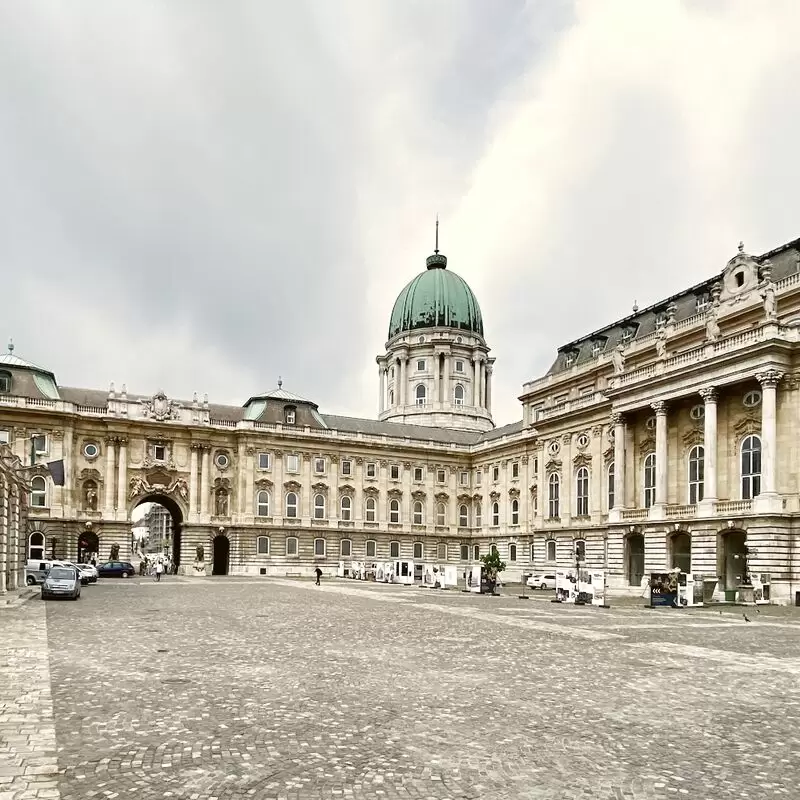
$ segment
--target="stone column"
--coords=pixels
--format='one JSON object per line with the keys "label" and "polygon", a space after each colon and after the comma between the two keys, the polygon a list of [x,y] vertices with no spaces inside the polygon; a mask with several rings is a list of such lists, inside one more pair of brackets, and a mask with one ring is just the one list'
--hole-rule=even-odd
{"label": "stone column", "polygon": [[479,398],[480,386],[480,362],[476,357],[473,361],[473,370],[472,393],[472,405],[476,407],[480,406]]}
{"label": "stone column", "polygon": [[400,355],[400,381],[398,389],[398,405],[402,406],[406,405],[407,391],[407,363],[408,359],[406,355]]}
{"label": "stone column", "polygon": [[614,508],[609,510],[609,521],[621,521],[621,511],[625,505],[625,493],[626,487],[625,470],[625,446],[626,428],[624,416],[619,413],[613,413],[610,420],[614,430]]}
{"label": "stone column", "polygon": [[104,512],[104,517],[109,518],[113,517],[113,513],[115,505],[116,487],[114,478],[115,464],[115,440],[109,436],[105,441],[106,448],[105,459]]}
{"label": "stone column", "polygon": [[451,405],[454,404],[452,380],[452,358],[450,354],[445,354],[444,361],[444,402]]}
{"label": "stone column", "polygon": [[701,389],[700,394],[704,401],[704,503],[717,501],[717,410],[718,394],[716,389],[712,387]]}
{"label": "stone column", "polygon": [[479,407],[486,408],[486,365],[482,360],[480,363],[480,398]]}
{"label": "stone column", "polygon": [[190,465],[189,488],[189,515],[196,513],[198,509],[198,486],[197,482],[198,464],[198,451],[199,445],[192,442],[190,452]]}
{"label": "stone column", "polygon": [[433,357],[434,371],[434,378],[433,395],[432,400],[434,404],[441,402],[441,361],[442,363],[441,353],[435,352]]}
{"label": "stone column", "polygon": [[487,363],[486,368],[487,372],[486,383],[486,408],[489,413],[491,413],[492,389],[492,377],[493,369],[492,365]]}
{"label": "stone column", "polygon": [[[74,431],[72,425],[68,425],[65,430],[63,444],[62,454],[64,462],[64,487],[62,487],[62,501],[65,507],[65,515],[70,516],[74,513],[73,510],[75,504],[73,494],[73,462],[75,457],[74,448]],[[78,502],[80,505],[80,498]]]}
{"label": "stone column", "polygon": [[[250,520],[254,517],[256,512],[255,505],[255,493],[254,476],[256,449],[253,447],[246,447],[244,451],[245,455],[245,462],[242,468],[244,473],[244,499],[243,503],[244,507],[243,512]],[[272,513],[274,509],[270,506],[270,512]]]}
{"label": "stone column", "polygon": [[336,454],[330,457],[330,497],[328,513],[329,522],[332,527],[337,527],[338,523],[339,509],[339,458]]}
{"label": "stone column", "polygon": [[364,484],[364,468],[363,457],[358,456],[355,460],[356,465],[355,476],[355,495],[353,501],[354,506],[351,517],[354,521],[356,527],[362,527],[364,516],[364,496],[363,492]]}
{"label": "stone column", "polygon": [[200,511],[201,515],[205,516],[209,514],[210,490],[210,445],[202,445],[202,452],[201,481]]}
{"label": "stone column", "polygon": [[127,498],[127,438],[120,438],[118,441],[119,447],[118,480],[117,509],[123,516],[126,512]]}
{"label": "stone column", "polygon": [[386,383],[386,370],[384,364],[379,364],[378,370],[379,374],[379,414],[383,413],[385,409]]}
{"label": "stone column", "polygon": [[656,414],[656,482],[655,505],[664,505],[668,503],[667,488],[668,466],[668,442],[667,419],[667,405],[663,400],[650,404]]}
{"label": "stone column", "polygon": [[776,467],[777,463],[776,452],[777,442],[776,389],[784,373],[771,369],[755,375],[762,388],[762,422],[761,426],[762,452],[761,494],[769,496],[777,494]]}
{"label": "stone column", "polygon": [[6,577],[8,561],[8,552],[10,540],[10,532],[7,522],[8,517],[7,512],[9,499],[8,494],[7,479],[0,469],[0,595],[6,594],[7,590],[6,583]]}
{"label": "stone column", "polygon": [[[285,515],[285,497],[286,491],[283,485],[284,481],[284,454],[282,450],[276,449],[272,455],[272,473],[274,482],[271,500],[272,504],[270,511],[274,521],[282,520]],[[300,494],[301,501],[308,495],[307,491]]]}
{"label": "stone column", "polygon": [[380,524],[380,529],[387,530],[388,512],[388,460],[382,458],[379,462],[379,495],[377,501],[377,510],[376,519]]}
{"label": "stone column", "polygon": [[[247,508],[246,504],[247,485],[253,482],[253,477],[252,470],[247,470],[247,450],[244,438],[241,438],[238,443],[238,448],[236,468],[236,504],[237,512],[240,516],[246,513],[255,514],[255,510],[252,503]],[[233,500],[231,500],[231,513],[233,513]]]}

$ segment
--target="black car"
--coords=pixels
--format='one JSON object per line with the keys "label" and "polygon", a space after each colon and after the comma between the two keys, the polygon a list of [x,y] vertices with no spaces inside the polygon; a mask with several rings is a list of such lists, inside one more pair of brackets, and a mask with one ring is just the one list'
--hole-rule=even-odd
{"label": "black car", "polygon": [[132,564],[128,562],[113,561],[109,561],[97,567],[99,577],[120,577],[125,578],[134,576],[135,570]]}

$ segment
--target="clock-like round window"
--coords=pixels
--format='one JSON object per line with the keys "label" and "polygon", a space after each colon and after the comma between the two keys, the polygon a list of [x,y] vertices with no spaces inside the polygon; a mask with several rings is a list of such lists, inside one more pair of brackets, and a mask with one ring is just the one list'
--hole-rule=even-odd
{"label": "clock-like round window", "polygon": [[587,434],[581,433],[577,438],[577,445],[581,448],[586,448],[589,444],[589,438]]}
{"label": "clock-like round window", "polygon": [[99,448],[97,444],[90,442],[84,445],[83,449],[83,453],[86,458],[91,459],[96,458],[99,454]]}
{"label": "clock-like round window", "polygon": [[420,336],[418,340],[419,343],[421,344],[425,342],[425,338],[424,336]]}
{"label": "clock-like round window", "polygon": [[652,430],[656,428],[656,418],[657,417],[653,416],[647,419],[645,425],[648,430]]}
{"label": "clock-like round window", "polygon": [[695,420],[699,420],[704,418],[705,412],[704,405],[699,404],[692,407],[689,413],[691,418]]}
{"label": "clock-like round window", "polygon": [[762,396],[760,390],[753,390],[746,393],[743,398],[743,405],[746,407],[753,407],[758,406],[761,402]]}
{"label": "clock-like round window", "polygon": [[560,444],[556,441],[552,441],[548,447],[548,452],[552,455],[557,455],[560,450]]}
{"label": "clock-like round window", "polygon": [[215,458],[215,463],[220,469],[224,469],[228,467],[230,463],[229,457],[224,453],[218,453]]}

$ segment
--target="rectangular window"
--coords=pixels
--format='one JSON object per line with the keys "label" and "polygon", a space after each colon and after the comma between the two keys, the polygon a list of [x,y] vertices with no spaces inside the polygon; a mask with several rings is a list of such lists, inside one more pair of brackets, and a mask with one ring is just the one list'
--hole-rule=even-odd
{"label": "rectangular window", "polygon": [[517,545],[512,542],[509,546],[509,561],[514,562],[517,560]]}
{"label": "rectangular window", "polygon": [[481,471],[480,469],[476,471],[476,474],[475,479],[476,477],[475,485],[477,486],[481,486],[482,482],[482,469]]}
{"label": "rectangular window", "polygon": [[414,467],[414,482],[424,482],[424,469],[421,467]]}
{"label": "rectangular window", "polygon": [[296,421],[296,411],[290,407],[285,410],[284,419],[285,423],[290,425],[294,425]]}
{"label": "rectangular window", "polygon": [[587,385],[579,389],[579,396],[584,398],[593,395],[594,391],[594,385]]}
{"label": "rectangular window", "polygon": [[270,453],[258,453],[258,468],[261,470],[270,470]]}
{"label": "rectangular window", "polygon": [[419,560],[423,559],[423,544],[420,542],[415,542],[413,546],[413,557],[415,560]]}
{"label": "rectangular window", "polygon": [[519,462],[513,462],[512,465],[512,478],[515,479],[519,478]]}
{"label": "rectangular window", "polygon": [[479,545],[474,545],[473,548],[473,560],[475,561],[479,561],[480,559],[480,549]]}
{"label": "rectangular window", "polygon": [[440,560],[447,560],[447,543],[437,543],[437,558]]}
{"label": "rectangular window", "polygon": [[325,473],[326,467],[326,462],[325,458],[314,458],[314,470],[316,474],[321,474]]}
{"label": "rectangular window", "polygon": [[396,541],[392,541],[390,544],[390,558],[399,558],[400,552],[400,543]]}
{"label": "rectangular window", "polygon": [[366,543],[366,557],[371,558],[376,557],[376,549],[377,545],[374,540],[368,540]]}
{"label": "rectangular window", "polygon": [[351,557],[352,549],[352,543],[350,539],[345,539],[341,541],[340,548],[340,552],[342,557]]}
{"label": "rectangular window", "polygon": [[286,458],[286,467],[288,472],[299,472],[299,456],[296,454],[289,454]]}
{"label": "rectangular window", "polygon": [[257,538],[257,555],[269,555],[269,547],[270,541],[268,537],[261,536]]}
{"label": "rectangular window", "polygon": [[350,476],[352,473],[352,462],[349,460],[342,460],[341,463],[341,475],[346,476]]}
{"label": "rectangular window", "polygon": [[445,470],[437,470],[437,483],[442,484],[446,483],[446,474]]}
{"label": "rectangular window", "polygon": [[459,475],[459,482],[461,486],[468,487],[469,485],[469,471],[461,471]]}
{"label": "rectangular window", "polygon": [[8,430],[0,430],[0,444],[8,444],[10,441],[10,435]]}
{"label": "rectangular window", "polygon": [[463,373],[464,369],[464,362],[460,360],[456,360],[455,363],[455,371],[459,373]]}
{"label": "rectangular window", "polygon": [[375,462],[370,462],[366,464],[366,477],[371,478],[375,478],[377,474],[377,466]]}
{"label": "rectangular window", "polygon": [[534,474],[538,473],[538,457],[535,457],[533,462],[533,466]]}
{"label": "rectangular window", "polygon": [[499,467],[495,465],[492,469],[492,474],[493,482],[498,482],[499,480]]}
{"label": "rectangular window", "polygon": [[565,403],[568,399],[568,394],[563,394],[556,396],[554,399],[554,405],[559,405]]}
{"label": "rectangular window", "polygon": [[326,540],[323,538],[319,538],[314,540],[314,553],[315,557],[324,557],[326,553]]}
{"label": "rectangular window", "polygon": [[296,556],[298,553],[298,539],[295,537],[288,537],[286,540],[286,556]]}
{"label": "rectangular window", "polygon": [[533,408],[533,420],[538,421],[541,419],[544,412],[544,404],[539,404]]}
{"label": "rectangular window", "polygon": [[426,363],[425,360],[418,360],[417,363],[417,371],[424,371],[426,367]]}
{"label": "rectangular window", "polygon": [[469,561],[469,546],[463,543],[460,547],[460,559],[463,561]]}
{"label": "rectangular window", "polygon": [[708,309],[711,304],[710,300],[708,295],[703,295],[696,298],[696,313],[700,314],[704,312]]}
{"label": "rectangular window", "polygon": [[161,462],[166,461],[166,447],[163,445],[153,445],[153,460]]}
{"label": "rectangular window", "polygon": [[399,465],[390,465],[390,479],[395,480],[400,480],[400,469]]}

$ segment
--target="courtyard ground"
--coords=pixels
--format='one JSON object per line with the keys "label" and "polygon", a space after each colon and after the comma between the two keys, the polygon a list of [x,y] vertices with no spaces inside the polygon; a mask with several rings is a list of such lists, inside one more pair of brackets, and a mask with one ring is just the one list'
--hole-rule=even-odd
{"label": "courtyard ground", "polygon": [[549,798],[798,798],[800,788],[800,617],[791,609],[748,609],[746,623],[742,609],[648,610],[635,603],[604,610],[551,604],[547,593],[522,602],[511,587],[504,598],[327,579],[320,588],[303,581],[229,578],[187,579],[168,577],[161,584],[145,579],[106,581],[84,588],[80,602],[30,602],[0,612],[0,800],[31,798],[192,798]]}

